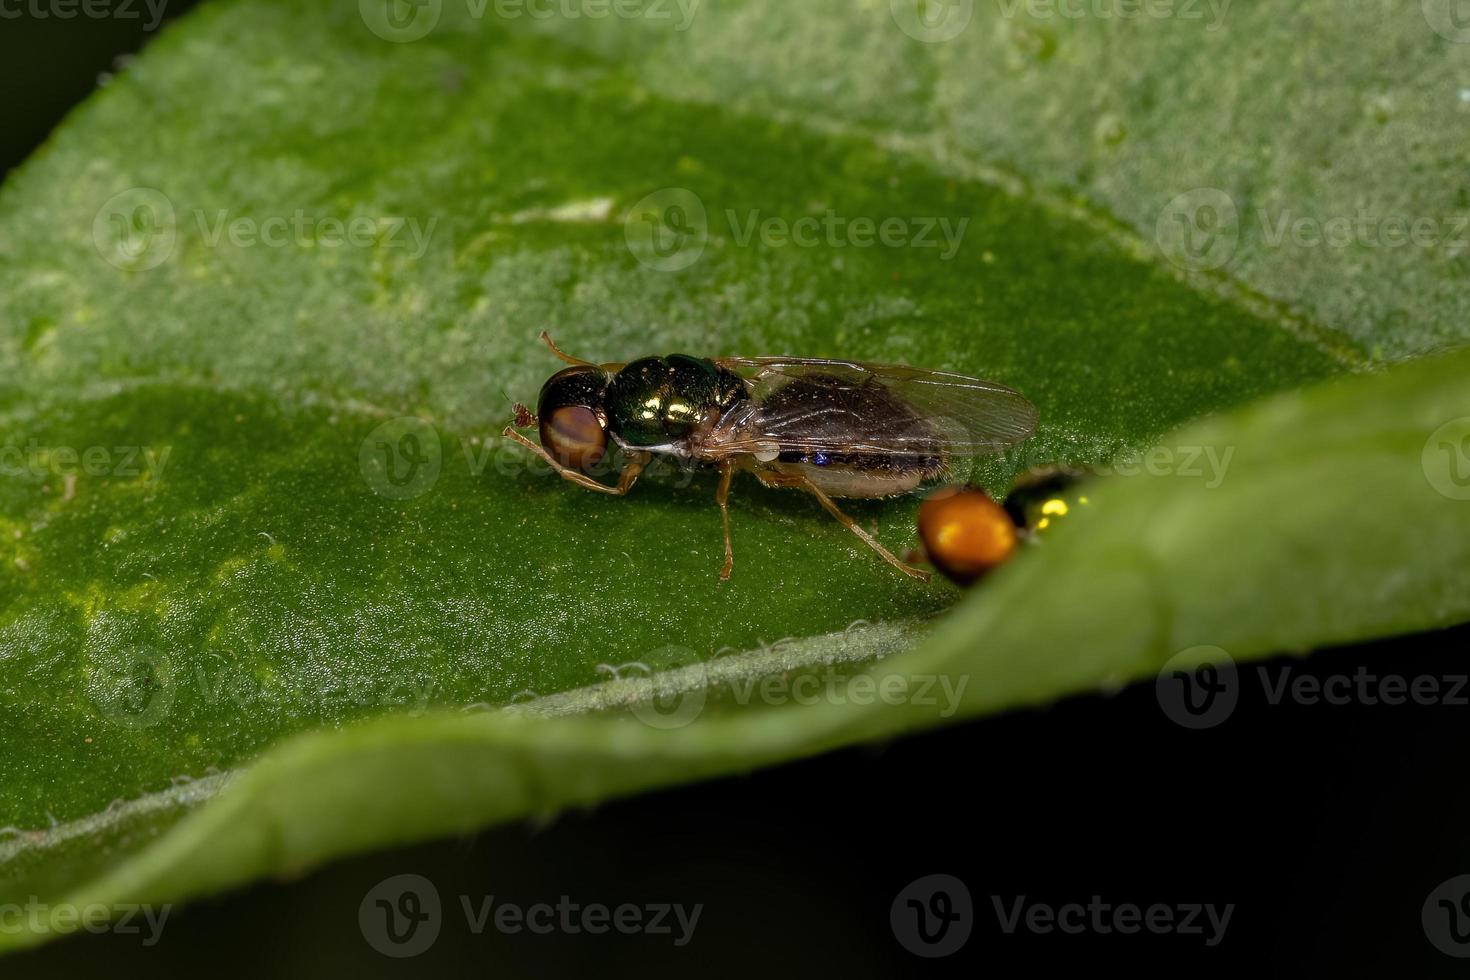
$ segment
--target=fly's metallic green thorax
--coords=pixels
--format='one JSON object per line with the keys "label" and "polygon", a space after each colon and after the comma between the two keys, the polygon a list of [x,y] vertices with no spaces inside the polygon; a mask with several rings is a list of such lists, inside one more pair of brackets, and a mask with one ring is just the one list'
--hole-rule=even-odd
{"label": "fly's metallic green thorax", "polygon": [[663,358],[649,357],[629,363],[615,375],[607,390],[605,402],[609,429],[625,446],[633,448],[667,447],[685,443],[707,432],[725,412],[748,396],[745,383],[740,377],[708,360],[675,354]]}

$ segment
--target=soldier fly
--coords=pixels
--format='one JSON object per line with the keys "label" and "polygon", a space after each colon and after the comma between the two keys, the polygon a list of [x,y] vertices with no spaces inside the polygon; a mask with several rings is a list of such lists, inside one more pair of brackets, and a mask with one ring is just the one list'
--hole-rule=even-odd
{"label": "soldier fly", "polygon": [[1032,469],[1018,476],[1003,502],[997,502],[979,486],[963,485],[943,487],[931,494],[920,507],[916,526],[922,547],[909,560],[926,560],[957,585],[968,586],[1011,559],[1025,542],[1035,542],[1075,511],[1090,505],[1089,497],[1073,488],[1090,470],[1050,465]]}
{"label": "soldier fly", "polygon": [[[794,357],[702,358],[680,354],[643,358],[627,363],[598,364],[567,356],[544,331],[540,339],[569,367],[552,376],[542,387],[536,412],[517,404],[515,421],[502,432],[541,456],[566,480],[598,493],[625,496],[655,455],[720,473],[716,499],[723,518],[725,557],[719,578],[729,579],[733,565],[728,498],[734,472],[746,469],[767,486],[798,489],[813,495],[824,509],[898,570],[925,581],[929,574],[902,562],[840,509],[833,498],[882,498],[900,495],[945,477],[959,460],[1003,450],[1028,438],[1036,430],[1037,410],[1022,394],[998,384],[960,375],[901,366]],[[602,459],[612,444],[626,456],[616,486],[603,484],[582,471]],[[515,430],[538,427],[540,446]]]}

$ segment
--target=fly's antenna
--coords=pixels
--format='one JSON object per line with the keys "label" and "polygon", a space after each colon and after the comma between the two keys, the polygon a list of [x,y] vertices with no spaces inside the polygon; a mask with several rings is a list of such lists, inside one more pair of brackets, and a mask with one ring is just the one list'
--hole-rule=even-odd
{"label": "fly's antenna", "polygon": [[542,330],[538,338],[549,347],[553,354],[566,363],[577,366],[596,368],[600,365],[583,360],[575,358],[567,354],[558,347],[549,335],[548,331]]}
{"label": "fly's antenna", "polygon": [[514,416],[514,426],[521,428],[528,428],[537,425],[538,421],[537,416],[525,405],[512,399],[502,386],[499,389],[506,401],[510,403]]}

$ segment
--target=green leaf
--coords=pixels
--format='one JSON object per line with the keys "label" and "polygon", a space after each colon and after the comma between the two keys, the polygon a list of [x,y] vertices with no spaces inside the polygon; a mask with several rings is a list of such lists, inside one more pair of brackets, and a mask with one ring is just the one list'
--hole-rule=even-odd
{"label": "green leaf", "polygon": [[[1317,276],[1266,291],[1307,311],[1290,314],[1256,295],[1259,267],[1182,272],[1144,238],[1069,195],[1071,184],[1152,236],[1146,202],[1177,195],[1157,141],[1074,140],[1069,158],[1035,128],[1097,84],[1079,65],[1126,62],[1173,78],[1189,24],[1046,41],[1041,62],[1000,74],[963,53],[1019,26],[979,19],[949,45],[915,41],[881,5],[706,3],[691,21],[504,18],[447,3],[427,37],[397,44],[367,29],[356,3],[236,2],[208,7],[165,36],[75,116],[0,196],[0,658],[9,726],[0,740],[2,894],[173,900],[369,847],[768,762],[940,720],[920,705],[746,708],[762,677],[817,676],[824,685],[933,635],[903,669],[972,678],[953,706],[965,715],[1146,675],[1181,644],[1214,643],[1248,656],[1464,619],[1452,524],[1466,513],[1429,493],[1419,454],[1430,431],[1451,417],[1447,362],[1362,382],[1354,395],[1314,394],[1163,442],[1176,469],[1195,446],[1238,450],[1227,480],[1208,492],[1174,476],[1121,482],[1077,528],[1007,572],[934,629],[955,590],[903,581],[807,500],[737,481],[734,504],[735,579],[719,584],[720,527],[711,480],[667,472],[614,502],[575,490],[496,438],[514,399],[528,400],[557,364],[533,338],[543,328],[578,356],[609,361],[662,352],[831,355],[966,370],[1020,387],[1042,410],[1038,439],[975,474],[998,488],[1031,461],[1106,462],[1195,418],[1457,334],[1451,263],[1424,261],[1424,322],[1405,335],[1399,305],[1340,315]],[[1440,170],[1367,172],[1301,184],[1305,154],[1251,185],[1309,207],[1330,183],[1369,197],[1411,187],[1424,203],[1447,187]],[[1243,17],[1209,44],[1297,50],[1299,24]],[[914,501],[851,506],[895,550],[910,544]],[[1413,257],[1366,255],[1354,288],[1388,290]],[[1126,118],[1162,127],[1158,84],[1137,82]],[[1370,481],[1372,514],[1340,490],[1312,495],[1339,478]],[[645,721],[525,716],[603,711],[632,701]],[[1438,106],[1406,109],[1428,142],[1445,138]],[[1136,175],[1129,207],[1097,175],[1115,166]],[[1280,83],[1316,92],[1313,64]],[[703,209],[708,233],[672,238]],[[1208,126],[1193,148],[1218,164]],[[650,698],[679,694],[672,722]],[[682,727],[677,706],[694,704],[700,721]],[[903,245],[873,241],[887,220]],[[1036,167],[1034,186],[1005,165]]]}
{"label": "green leaf", "polygon": [[[1152,676],[1174,662],[1257,658],[1274,651],[1461,622],[1470,616],[1470,491],[1453,455],[1470,435],[1462,393],[1470,352],[1286,397],[1179,433],[1178,444],[1241,449],[1225,483],[1161,473],[1097,481],[1087,488],[1090,503],[971,598],[919,649],[880,661],[860,672],[819,676],[810,707],[791,708],[767,694],[744,708],[749,677],[839,660],[840,642],[811,640],[652,680],[614,682],[573,694],[561,704],[473,715],[400,716],[295,738],[240,774],[174,788],[84,821],[18,840],[4,857],[21,876],[5,884],[0,899],[53,894],[52,908],[179,900],[265,875],[293,873],[331,856],[396,841],[407,841],[816,752],[840,745]],[[4,936],[7,946],[32,944],[63,927],[43,917],[32,931]],[[533,715],[625,707],[634,711],[547,720]],[[220,791],[218,798],[151,839],[183,810]],[[774,689],[787,700],[804,688],[792,681]],[[1322,493],[1332,485],[1352,486],[1352,493]]]}

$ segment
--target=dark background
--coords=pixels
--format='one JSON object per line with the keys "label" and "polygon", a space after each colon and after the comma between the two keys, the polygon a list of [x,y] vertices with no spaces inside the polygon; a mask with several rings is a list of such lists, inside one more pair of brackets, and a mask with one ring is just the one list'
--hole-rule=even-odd
{"label": "dark background", "polygon": [[[1464,975],[1470,963],[1437,952],[1421,925],[1421,907],[1435,886],[1470,869],[1464,825],[1470,808],[1464,705],[1406,706],[1270,704],[1252,667],[1242,671],[1240,706],[1217,728],[1190,732],[1167,719],[1149,685],[868,748],[566,815],[547,825],[519,824],[479,835],[341,861],[297,881],[267,884],[173,912],[156,947],[145,948],[134,935],[79,936],[0,962],[6,977],[217,975],[403,977],[711,974],[883,976],[946,972],[969,976],[1109,965],[1201,975]],[[7,95],[0,133],[0,171],[20,163],[117,62],[145,44],[144,20],[25,18],[0,20],[0,86]],[[676,949],[670,936],[473,934],[460,907],[461,894],[527,906],[538,902],[703,904],[691,943]],[[1204,936],[1004,933],[992,902],[1088,903],[1094,895],[1111,904],[1202,903],[1236,906],[1221,944],[1207,948]],[[358,905],[379,880],[407,872],[430,878],[444,903],[443,929],[433,947],[413,959],[389,959],[368,946],[358,925]],[[973,899],[973,934],[959,951],[944,959],[920,959],[900,945],[889,922],[890,904],[911,880],[941,872],[963,880]],[[1452,678],[1464,672],[1469,628],[1316,655],[1293,672],[1323,677],[1356,672]],[[195,4],[173,0],[170,20]]]}

